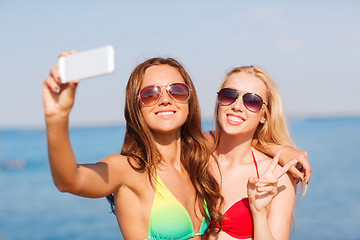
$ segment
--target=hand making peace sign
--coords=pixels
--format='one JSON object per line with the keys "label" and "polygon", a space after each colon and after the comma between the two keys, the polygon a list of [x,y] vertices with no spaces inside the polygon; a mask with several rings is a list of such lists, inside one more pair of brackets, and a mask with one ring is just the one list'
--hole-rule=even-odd
{"label": "hand making peace sign", "polygon": [[297,159],[293,160],[284,166],[279,169],[278,163],[281,152],[280,150],[275,156],[268,167],[259,179],[255,177],[250,177],[248,181],[247,188],[248,196],[250,205],[252,211],[257,211],[259,212],[267,208],[273,198],[277,195],[278,191],[278,181],[293,165],[297,163]]}

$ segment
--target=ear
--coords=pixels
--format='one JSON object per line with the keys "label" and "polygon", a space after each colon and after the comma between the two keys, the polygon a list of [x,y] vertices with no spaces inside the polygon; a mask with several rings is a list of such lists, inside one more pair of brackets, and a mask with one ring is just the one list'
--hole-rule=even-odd
{"label": "ear", "polygon": [[261,116],[260,123],[264,124],[266,121],[266,115],[265,113],[263,117],[262,118]]}

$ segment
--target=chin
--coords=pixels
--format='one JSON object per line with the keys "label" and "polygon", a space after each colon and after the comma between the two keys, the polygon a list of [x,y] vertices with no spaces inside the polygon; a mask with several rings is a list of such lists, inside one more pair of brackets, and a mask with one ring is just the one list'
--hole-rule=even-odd
{"label": "chin", "polygon": [[159,124],[151,128],[151,131],[155,132],[164,133],[169,133],[179,131],[181,131],[181,128],[183,124],[180,125],[180,124],[175,125],[171,124],[172,125],[163,124],[159,123]]}

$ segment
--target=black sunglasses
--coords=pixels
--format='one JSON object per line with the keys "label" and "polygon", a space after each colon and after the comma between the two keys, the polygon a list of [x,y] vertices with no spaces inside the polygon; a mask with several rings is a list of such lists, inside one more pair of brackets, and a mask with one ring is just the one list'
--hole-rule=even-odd
{"label": "black sunglasses", "polygon": [[254,93],[243,93],[235,89],[229,88],[223,88],[217,93],[218,95],[218,100],[221,105],[226,106],[230,105],[235,102],[238,98],[241,93],[242,97],[243,103],[246,108],[247,109],[252,112],[257,112],[261,109],[263,104],[267,107],[269,106],[265,103],[264,103],[262,98],[258,95]]}
{"label": "black sunglasses", "polygon": [[190,95],[190,90],[188,86],[186,84],[182,83],[169,83],[171,84],[160,85],[156,85],[144,87],[140,92],[139,95],[141,103],[146,106],[151,106],[156,104],[159,100],[162,94],[162,88],[164,88],[165,87],[167,92],[171,97],[174,102],[183,103],[187,101],[189,99]]}

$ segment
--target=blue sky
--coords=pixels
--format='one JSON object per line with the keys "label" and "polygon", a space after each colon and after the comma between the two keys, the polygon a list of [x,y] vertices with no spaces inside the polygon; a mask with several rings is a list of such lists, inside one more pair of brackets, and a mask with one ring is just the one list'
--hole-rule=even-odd
{"label": "blue sky", "polygon": [[126,82],[133,68],[145,59],[158,56],[175,58],[184,64],[195,84],[201,104],[203,119],[212,119],[217,89],[225,73],[234,67],[244,65],[258,65],[264,67],[278,84],[289,117],[328,116],[359,116],[360,64],[360,1],[352,1],[202,1],[83,1],[14,1],[0,1],[0,28],[1,32],[0,45],[0,128],[17,127],[40,127],[44,126],[41,92],[42,81],[48,74],[50,66],[55,65],[60,52],[74,49],[80,51],[110,44],[116,48],[116,70],[114,74],[80,82],[71,119],[73,125],[96,125],[124,123],[123,113],[124,95]]}

